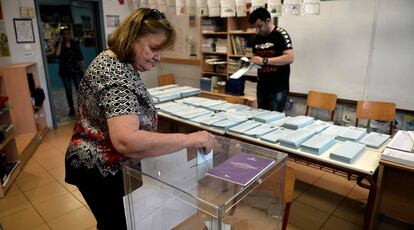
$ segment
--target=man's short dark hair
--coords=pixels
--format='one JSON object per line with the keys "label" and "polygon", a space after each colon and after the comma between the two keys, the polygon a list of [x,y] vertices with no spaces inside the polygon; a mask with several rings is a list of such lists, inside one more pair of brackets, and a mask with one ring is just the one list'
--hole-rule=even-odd
{"label": "man's short dark hair", "polygon": [[249,15],[249,19],[248,20],[250,24],[253,24],[259,19],[264,22],[266,20],[271,18],[271,16],[267,9],[266,9],[262,7],[256,9]]}

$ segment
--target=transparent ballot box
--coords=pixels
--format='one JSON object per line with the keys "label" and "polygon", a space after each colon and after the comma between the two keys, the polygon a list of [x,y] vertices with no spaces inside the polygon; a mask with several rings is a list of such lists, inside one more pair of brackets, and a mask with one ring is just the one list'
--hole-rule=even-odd
{"label": "transparent ballot box", "polygon": [[281,229],[284,212],[284,178],[287,155],[283,153],[234,140],[223,137],[217,136],[212,158],[206,159],[194,149],[184,149],[177,152],[162,156],[144,159],[140,161],[132,160],[127,161],[123,170],[125,194],[124,203],[128,229],[162,230],[169,229],[208,230],[212,229],[225,230],[244,230]]}

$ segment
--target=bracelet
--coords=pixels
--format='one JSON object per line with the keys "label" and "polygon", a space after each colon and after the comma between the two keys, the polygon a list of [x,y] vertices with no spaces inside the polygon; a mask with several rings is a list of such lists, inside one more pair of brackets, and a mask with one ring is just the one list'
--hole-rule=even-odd
{"label": "bracelet", "polygon": [[267,65],[268,63],[268,57],[264,57],[263,60],[263,65]]}

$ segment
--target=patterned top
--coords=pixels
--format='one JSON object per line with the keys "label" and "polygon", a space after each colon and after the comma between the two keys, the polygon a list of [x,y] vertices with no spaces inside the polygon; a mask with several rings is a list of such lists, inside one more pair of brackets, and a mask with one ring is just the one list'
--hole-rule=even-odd
{"label": "patterned top", "polygon": [[85,172],[85,171],[98,170],[103,177],[110,175],[115,175],[120,169],[122,164],[127,158],[122,154],[116,151],[111,142],[108,129],[107,119],[113,117],[134,114],[138,115],[140,124],[140,129],[150,131],[155,131],[158,119],[156,110],[152,99],[145,87],[137,71],[133,69],[132,65],[120,62],[118,59],[111,57],[102,52],[92,62],[88,68],[79,86],[78,97],[78,117],[74,129],[73,135],[66,153],[66,181],[73,184],[77,179],[81,178],[80,171]]}

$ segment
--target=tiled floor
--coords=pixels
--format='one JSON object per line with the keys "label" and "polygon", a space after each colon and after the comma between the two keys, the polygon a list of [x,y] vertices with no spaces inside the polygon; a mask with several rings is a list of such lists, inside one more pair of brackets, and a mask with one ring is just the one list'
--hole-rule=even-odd
{"label": "tiled floor", "polygon": [[[0,200],[0,222],[4,230],[25,229],[39,230],[44,229],[96,229],[96,222],[77,188],[64,182],[64,153],[72,131],[73,123],[69,123],[51,131],[47,135],[4,198]],[[295,162],[289,160],[288,164],[295,168],[297,181],[295,185],[294,200],[291,210],[288,229],[362,229],[364,207],[368,194],[366,190],[356,185],[355,181],[348,181],[345,177],[340,176]],[[410,229],[406,225],[387,219],[381,222],[379,229]]]}

